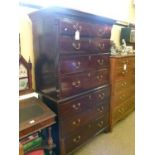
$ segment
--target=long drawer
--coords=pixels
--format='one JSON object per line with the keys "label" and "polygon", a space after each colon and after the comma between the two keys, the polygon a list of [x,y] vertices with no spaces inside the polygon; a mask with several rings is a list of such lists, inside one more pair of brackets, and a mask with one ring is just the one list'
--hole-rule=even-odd
{"label": "long drawer", "polygon": [[130,112],[134,110],[134,105],[135,101],[134,100],[134,96],[132,96],[132,97],[124,102],[116,108],[113,108],[112,124],[114,125],[116,122],[124,118],[126,118],[124,117],[130,113]]}
{"label": "long drawer", "polygon": [[134,92],[135,90],[134,86],[130,86],[132,87],[127,88],[122,91],[115,92],[114,94],[111,102],[112,102],[113,107],[118,106],[123,103],[123,102],[127,100],[131,97],[134,96]]}
{"label": "long drawer", "polygon": [[70,73],[79,72],[95,69],[101,69],[106,68],[108,67],[109,69],[109,55],[105,54],[96,54],[94,55],[73,55],[61,56],[60,59],[60,64],[59,69],[61,74],[66,74]]}
{"label": "long drawer", "polygon": [[113,93],[124,90],[124,89],[128,89],[129,87],[134,86],[135,82],[134,79],[122,79],[124,80],[117,81],[114,83],[113,84]]}
{"label": "long drawer", "polygon": [[125,64],[130,68],[134,68],[135,67],[134,60],[135,60],[134,57],[125,57],[123,58],[117,59],[116,62],[116,67],[120,67],[124,65]]}
{"label": "long drawer", "polygon": [[60,119],[64,119],[63,120],[67,118],[70,118],[76,114],[83,112],[81,111],[86,111],[88,109],[93,108],[100,104],[100,103],[107,102],[105,101],[108,97],[109,100],[110,94],[110,90],[109,86],[107,87],[106,87],[97,91],[90,93],[86,95],[81,96],[76,98],[63,103],[59,104],[59,107]]}
{"label": "long drawer", "polygon": [[61,131],[62,135],[63,136],[64,136],[72,132],[74,132],[78,130],[79,130],[79,128],[88,123],[92,120],[95,119],[102,117],[106,117],[104,118],[108,119],[109,107],[107,103],[107,102],[103,104],[101,104],[99,105],[94,108],[90,109],[87,109],[79,114],[75,115],[72,116],[72,117],[65,120],[62,120],[60,123],[60,125],[63,130]]}
{"label": "long drawer", "polygon": [[60,53],[77,53],[81,52],[86,53],[92,52],[95,53],[93,52],[102,53],[108,53],[110,52],[111,42],[110,44],[110,39],[94,38],[82,38],[82,36],[79,40],[75,40],[74,37],[66,36],[61,36],[59,39],[60,49]]}
{"label": "long drawer", "polygon": [[[100,118],[94,120],[85,125],[79,130],[68,136],[64,138],[65,140],[65,148],[67,153],[83,144],[88,140],[94,136],[100,131],[102,131],[108,126],[108,122],[107,121],[104,117],[100,117]],[[87,132],[84,132],[85,131]]]}
{"label": "long drawer", "polygon": [[134,69],[129,69],[131,68],[125,69],[121,67],[122,68],[116,68],[114,72],[114,76],[112,80],[114,81],[118,81],[126,79],[134,79]]}
{"label": "long drawer", "polygon": [[60,92],[59,97],[61,98],[76,94],[80,92],[81,92],[94,88],[104,85],[109,83],[109,70],[107,69],[102,69],[100,70],[99,70],[91,72],[87,72],[75,74],[67,76],[61,77],[60,80]]}
{"label": "long drawer", "polygon": [[74,35],[77,30],[80,32],[80,36],[87,36],[91,37],[93,36],[107,38],[111,39],[110,38],[111,34],[111,30],[112,26],[110,25],[105,24],[103,25],[92,23],[75,20],[67,18],[63,18],[60,22],[60,34],[65,35]]}

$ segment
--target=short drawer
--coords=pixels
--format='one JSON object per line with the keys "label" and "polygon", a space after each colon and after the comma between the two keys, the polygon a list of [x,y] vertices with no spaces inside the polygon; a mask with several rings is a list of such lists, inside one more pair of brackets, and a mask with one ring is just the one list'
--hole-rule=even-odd
{"label": "short drawer", "polygon": [[63,120],[67,118],[71,118],[73,116],[77,114],[79,114],[83,111],[86,111],[94,102],[94,100],[93,93],[90,93],[90,94],[75,98],[75,99],[68,101],[64,103],[59,104],[59,107],[60,119],[64,119]]}
{"label": "short drawer", "polygon": [[93,51],[97,51],[101,53],[101,52],[104,53],[110,53],[110,49],[111,45],[110,39],[106,39],[96,38],[91,40],[92,44],[92,49]]}
{"label": "short drawer", "polygon": [[90,55],[89,58],[89,65],[91,68],[98,69],[109,68],[110,67],[109,64],[110,66],[109,59],[109,55],[107,54],[97,54],[95,55]]}
{"label": "short drawer", "polygon": [[59,68],[61,74],[65,74],[69,73],[80,72],[84,71],[89,70],[90,66],[89,65],[89,56],[87,55],[70,55],[68,56],[64,56],[60,57],[60,68],[59,66],[60,70]]}
{"label": "short drawer", "polygon": [[103,24],[104,25],[95,24],[93,25],[92,26],[92,33],[93,35],[98,37],[110,39],[111,35],[111,31],[112,27],[111,25]]}
{"label": "short drawer", "polygon": [[88,53],[90,52],[92,48],[91,41],[87,38],[80,38],[80,40],[75,40],[74,37],[68,36],[60,36],[59,41],[60,49],[60,53],[80,53],[78,52]]}

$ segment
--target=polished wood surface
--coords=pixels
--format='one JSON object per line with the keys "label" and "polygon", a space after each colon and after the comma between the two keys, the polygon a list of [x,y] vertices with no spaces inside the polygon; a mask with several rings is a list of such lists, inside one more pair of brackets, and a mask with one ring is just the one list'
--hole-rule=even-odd
{"label": "polished wood surface", "polygon": [[111,106],[110,110],[111,116],[110,120],[111,128],[119,121],[125,118],[130,112],[134,110],[135,98],[135,59],[134,55],[130,55],[132,56],[112,56],[110,59],[110,69],[111,67],[110,74],[111,90]]}
{"label": "polished wood surface", "polygon": [[55,113],[50,110],[42,101],[34,97],[30,97],[32,98],[25,99],[20,101],[19,104],[19,137],[20,139],[25,137],[33,133],[50,126],[55,123]]}
{"label": "polished wood surface", "polygon": [[48,8],[29,14],[32,21],[33,29],[34,47],[36,63],[36,84],[37,90],[40,94],[44,102],[53,110],[58,114],[57,123],[53,131],[54,139],[57,145],[57,154],[65,155],[72,153],[94,136],[104,131],[109,128],[110,91],[110,81],[109,77],[110,71],[110,63],[109,59],[111,43],[110,45],[111,30],[114,20],[109,19],[82,12],[69,9]]}

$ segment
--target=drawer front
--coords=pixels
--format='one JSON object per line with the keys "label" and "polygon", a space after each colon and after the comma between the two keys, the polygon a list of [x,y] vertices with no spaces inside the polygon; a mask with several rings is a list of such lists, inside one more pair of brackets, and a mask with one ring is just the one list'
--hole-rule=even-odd
{"label": "drawer front", "polygon": [[86,90],[90,88],[91,88],[91,80],[90,73],[81,73],[72,75],[68,76],[63,76],[65,77],[61,78],[60,85],[60,95],[59,97],[61,98],[76,94]]}
{"label": "drawer front", "polygon": [[70,56],[62,56],[60,59],[60,73],[63,74],[78,72],[81,72],[89,69],[90,65],[89,67],[89,56],[84,55],[86,56],[80,55],[81,56],[72,55]]}
{"label": "drawer front", "polygon": [[109,70],[107,69],[102,69],[104,70],[99,70],[95,72],[92,73],[92,78],[91,83],[92,87],[96,87],[101,86],[105,84],[108,84],[109,82]]}
{"label": "drawer front", "polygon": [[105,88],[99,90],[88,94],[86,95],[81,96],[66,102],[59,104],[59,108],[60,118],[62,120],[70,118],[75,115],[79,114],[83,111],[85,111],[87,110],[95,107],[102,103],[102,105],[104,101],[108,104],[110,104],[105,101],[105,100],[110,97],[110,89],[109,87],[105,87]]}
{"label": "drawer front", "polygon": [[134,87],[135,86],[131,87],[122,91],[116,92],[115,93],[113,97],[112,102],[113,107],[118,106],[122,103],[128,99],[132,96],[133,96],[135,91],[134,92]]}
{"label": "drawer front", "polygon": [[74,132],[78,130],[84,125],[91,121],[92,117],[93,119],[92,112],[89,110],[84,111],[86,112],[81,112],[80,114],[76,115],[73,116],[68,119],[61,121],[60,124],[62,131],[61,129],[62,136],[68,135],[69,133]]}
{"label": "drawer front", "polygon": [[111,31],[112,27],[111,25],[103,24],[105,25],[94,24],[92,30],[93,35],[98,37],[110,39],[111,35]]}
{"label": "drawer front", "polygon": [[80,52],[83,51],[81,52],[88,53],[90,50],[91,52],[92,47],[91,42],[90,40],[86,38],[82,38],[79,40],[75,40],[74,37],[62,36],[60,38],[60,53],[79,53],[80,50]]}
{"label": "drawer front", "polygon": [[134,70],[120,68],[115,68],[117,69],[113,72],[115,72],[115,76],[111,78],[114,78],[113,81],[116,81],[128,79],[133,79],[134,74],[133,71]]}
{"label": "drawer front", "polygon": [[105,116],[95,120],[93,124],[94,133],[100,132],[99,131],[104,129],[104,128],[108,126],[108,115]]}
{"label": "drawer front", "polygon": [[92,94],[94,93],[90,93],[90,94],[82,96],[72,100],[65,103],[60,104],[59,107],[60,115],[60,119],[64,119],[63,120],[68,118],[68,119],[75,115],[80,114],[81,112],[86,110],[93,104],[94,100],[93,96]]}
{"label": "drawer front", "polygon": [[81,21],[77,21],[70,19],[67,18],[60,21],[60,34],[65,35],[75,35],[75,32],[78,30],[80,32],[80,36],[86,36],[93,37],[91,36],[97,37],[106,38],[110,39],[111,35],[111,31],[112,27],[111,25],[103,24],[102,25],[98,24],[94,24],[86,22]]}
{"label": "drawer front", "polygon": [[105,53],[109,53],[110,51],[110,39],[104,39],[98,38],[94,39],[88,38],[80,38],[80,40],[75,40],[74,37],[64,36],[60,36],[59,40],[60,46],[60,53],[78,53],[79,51],[82,52],[86,53],[91,52]]}
{"label": "drawer front", "polygon": [[[85,125],[85,127],[84,125],[82,129],[78,131],[73,133],[72,135],[65,138],[65,145],[66,153],[70,153],[69,152],[74,150],[76,148],[84,143],[90,138],[92,137],[92,132],[93,134],[92,129],[92,125],[93,124],[89,123]],[[87,132],[84,132],[85,131]]]}
{"label": "drawer front", "polygon": [[104,116],[106,118],[107,118],[109,111],[109,99],[105,100],[104,100],[102,104],[96,105],[93,109],[93,106],[91,110],[94,118],[96,118]]}
{"label": "drawer front", "polygon": [[60,81],[60,98],[63,97],[69,96],[87,90],[98,87],[99,86],[103,86],[101,85],[108,84],[109,82],[109,70],[105,69],[106,70],[100,70],[92,72],[88,72],[76,74],[68,76],[64,76]]}
{"label": "drawer front", "polygon": [[80,32],[80,36],[91,36],[91,31],[92,33],[91,28],[91,24],[86,22],[72,20],[67,18],[60,21],[60,33],[64,35],[75,35],[75,32],[78,30]]}
{"label": "drawer front", "polygon": [[134,110],[134,105],[135,101],[134,100],[134,96],[132,97],[126,101],[116,108],[113,109],[112,112],[113,110],[112,115],[112,124],[114,124],[118,121],[124,118],[126,118],[124,117],[130,113],[130,112]]}
{"label": "drawer front", "polygon": [[123,89],[128,89],[130,87],[135,85],[135,83],[133,79],[129,79],[125,80],[127,79],[119,81],[118,81],[113,84],[113,89],[114,93],[120,91],[125,90]]}
{"label": "drawer front", "polygon": [[101,90],[96,92],[97,93],[93,93],[94,103],[96,105],[99,103],[103,103],[101,102],[110,97],[110,88],[109,87],[105,87],[105,88]]}
{"label": "drawer front", "polygon": [[101,52],[104,53],[110,53],[110,49],[111,45],[110,39],[106,39],[96,38],[91,40],[92,44],[92,50],[95,51]]}
{"label": "drawer front", "polygon": [[117,59],[116,62],[116,68],[128,68],[126,69],[130,68],[134,68],[135,64],[134,61],[134,57],[127,57],[125,58]]}
{"label": "drawer front", "polygon": [[90,70],[97,69],[101,69],[109,67],[109,56],[105,54],[97,54],[95,55],[77,55],[61,56],[60,59],[60,64],[59,69],[60,67],[60,73],[63,74],[78,72],[80,72]]}
{"label": "drawer front", "polygon": [[98,69],[109,68],[109,55],[103,54],[99,54],[101,55],[91,55],[89,58],[89,66],[94,69]]}

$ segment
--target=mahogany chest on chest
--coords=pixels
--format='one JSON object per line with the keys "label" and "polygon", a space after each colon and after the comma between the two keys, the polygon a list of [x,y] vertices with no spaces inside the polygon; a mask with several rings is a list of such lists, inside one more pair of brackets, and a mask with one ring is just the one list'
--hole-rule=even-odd
{"label": "mahogany chest on chest", "polygon": [[44,101],[51,109],[57,113],[57,123],[55,129],[53,130],[54,140],[58,147],[58,154],[69,154],[75,151],[79,147],[91,138],[99,133],[108,129],[109,127],[110,90],[109,81],[110,83],[109,73],[110,63],[109,59],[110,49],[110,39],[112,26],[115,21],[113,20],[82,12],[69,9],[55,8],[48,8],[29,14],[32,21],[33,27],[34,49],[36,61],[35,67],[36,85],[37,90],[41,95]]}

